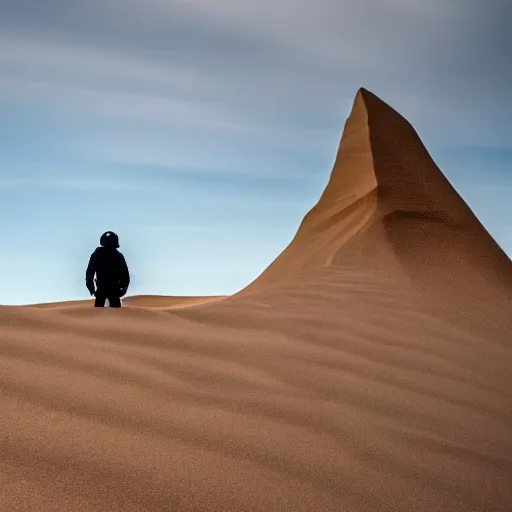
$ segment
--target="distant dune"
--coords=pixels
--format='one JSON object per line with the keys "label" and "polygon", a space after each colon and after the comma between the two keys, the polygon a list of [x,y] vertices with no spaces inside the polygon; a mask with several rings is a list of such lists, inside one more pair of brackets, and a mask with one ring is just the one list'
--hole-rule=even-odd
{"label": "distant dune", "polygon": [[[123,305],[129,307],[131,306],[149,308],[178,308],[209,303],[218,301],[226,298],[222,296],[206,296],[202,297],[186,296],[166,296],[144,295],[137,295],[135,296],[128,296],[122,300]],[[89,307],[93,305],[94,301],[90,299],[89,300],[60,302],[56,303],[46,303],[30,305],[24,307],[53,309],[60,308],[66,308],[80,306],[84,306]]]}
{"label": "distant dune", "polygon": [[207,296],[203,297],[183,296],[166,297],[164,296],[138,295],[138,296],[127,297],[123,302],[125,305],[150,308],[178,308],[215,302],[220,301],[226,297],[220,296]]}
{"label": "distant dune", "polygon": [[122,310],[94,309],[90,301],[24,307],[0,307],[0,511],[305,511],[509,512],[512,508],[512,263],[439,170],[411,125],[387,104],[362,88],[346,123],[333,171],[321,198],[304,219],[291,243],[256,280],[232,297],[130,297]]}

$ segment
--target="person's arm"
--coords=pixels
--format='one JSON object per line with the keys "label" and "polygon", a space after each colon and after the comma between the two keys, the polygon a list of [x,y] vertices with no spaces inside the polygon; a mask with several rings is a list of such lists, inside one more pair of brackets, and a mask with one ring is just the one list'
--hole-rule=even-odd
{"label": "person's arm", "polygon": [[119,252],[120,258],[119,257],[120,267],[120,279],[119,283],[120,285],[121,293],[125,294],[129,286],[130,282],[130,276],[127,264],[123,254]]}
{"label": "person's arm", "polygon": [[93,253],[90,258],[89,261],[86,271],[86,286],[92,296],[95,292],[94,281],[94,277],[96,270],[95,253]]}

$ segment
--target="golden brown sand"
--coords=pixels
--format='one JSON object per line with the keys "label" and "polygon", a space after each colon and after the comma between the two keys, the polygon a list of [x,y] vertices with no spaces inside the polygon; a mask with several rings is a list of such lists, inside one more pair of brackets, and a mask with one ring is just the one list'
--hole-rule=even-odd
{"label": "golden brown sand", "polygon": [[512,508],[512,264],[441,174],[413,129],[399,114],[366,90],[359,91],[347,123],[331,178],[319,202],[305,218],[293,241],[259,278],[235,296],[198,299],[143,297],[127,299],[122,310],[96,310],[89,301],[41,307],[0,307],[0,510],[13,511],[312,511],[510,512]]}

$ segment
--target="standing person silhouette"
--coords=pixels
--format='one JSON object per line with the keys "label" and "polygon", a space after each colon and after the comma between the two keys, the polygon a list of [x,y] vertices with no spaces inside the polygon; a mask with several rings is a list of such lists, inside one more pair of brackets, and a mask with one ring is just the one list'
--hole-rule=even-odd
{"label": "standing person silhouette", "polygon": [[[111,231],[107,231],[100,237],[100,246],[91,254],[86,273],[86,285],[91,295],[95,295],[95,307],[104,307],[107,298],[111,307],[118,308],[122,307],[120,298],[126,294],[130,281],[130,277],[127,265],[123,254],[118,250],[119,246],[119,238],[117,234]],[[94,285],[96,280],[96,290]]]}

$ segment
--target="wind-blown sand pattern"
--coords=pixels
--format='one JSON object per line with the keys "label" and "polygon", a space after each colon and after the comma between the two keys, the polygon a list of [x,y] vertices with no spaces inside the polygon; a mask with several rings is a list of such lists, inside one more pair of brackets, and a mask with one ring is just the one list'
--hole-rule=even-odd
{"label": "wind-blown sand pattern", "polygon": [[360,89],[344,132],[331,178],[320,200],[306,216],[292,242],[258,279],[234,296],[188,300],[144,297],[127,299],[122,310],[95,310],[89,301],[41,307],[0,307],[0,510],[5,511],[348,511],[509,512],[512,508],[512,264],[440,172],[410,124],[372,93]]}

